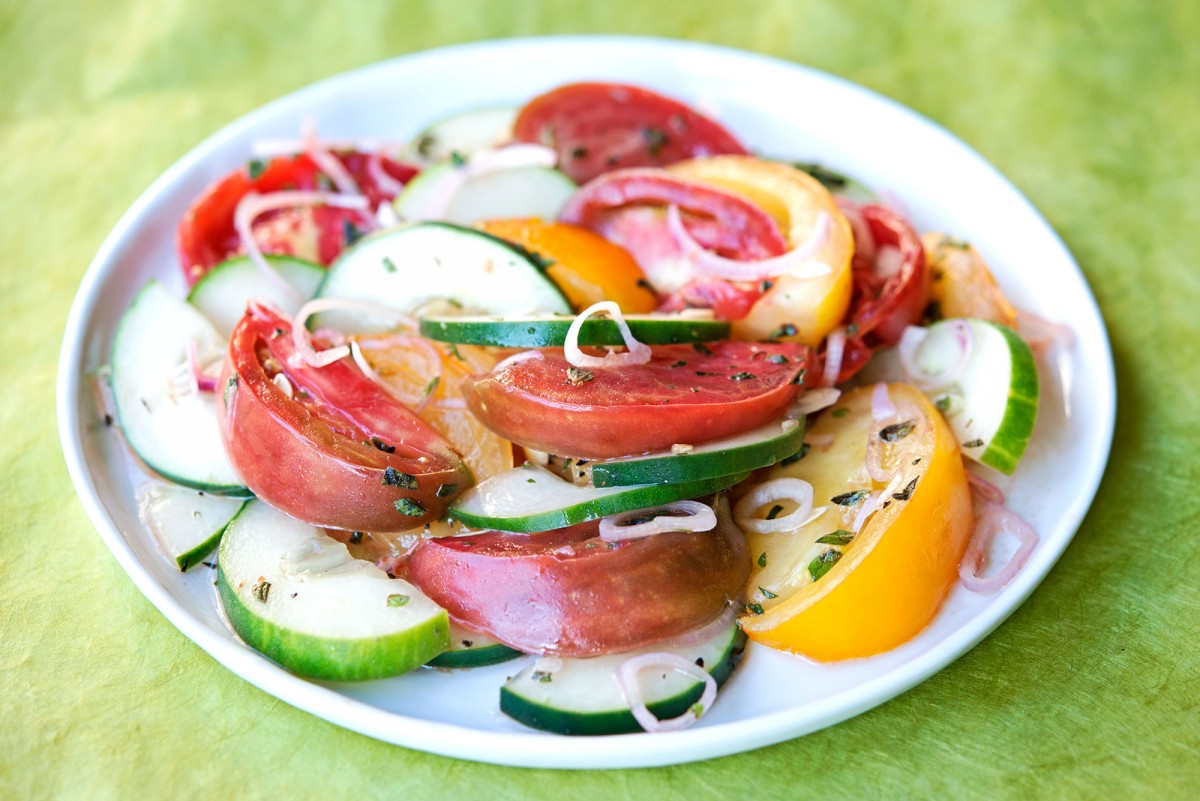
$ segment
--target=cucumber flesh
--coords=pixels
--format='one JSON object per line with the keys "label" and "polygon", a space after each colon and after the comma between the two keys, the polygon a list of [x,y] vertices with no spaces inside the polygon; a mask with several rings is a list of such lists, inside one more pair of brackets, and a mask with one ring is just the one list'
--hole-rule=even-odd
{"label": "cucumber flesh", "polygon": [[[344,252],[330,267],[317,293],[318,297],[377,302],[409,314],[434,301],[446,301],[469,312],[506,316],[539,313],[569,313],[571,309],[564,295],[527,253],[483,232],[446,223],[428,222],[408,225],[366,237]],[[336,311],[314,315],[313,327],[329,326],[355,332],[386,330],[388,321],[372,320],[367,316]]]}
{"label": "cucumber flesh", "polygon": [[198,563],[215,548],[228,524],[238,513],[246,503],[245,499],[218,496],[176,485],[151,481],[138,487],[136,494],[140,518],[152,532],[165,555],[183,572]]}
{"label": "cucumber flesh", "polygon": [[[731,673],[742,642],[737,626],[733,623],[708,641],[688,646],[653,646],[626,653],[587,658],[536,660],[500,688],[500,708],[503,713],[528,726],[567,735],[600,735],[642,731],[622,694],[616,676],[617,667],[630,658],[647,653],[668,653],[678,655],[704,668],[721,686]],[[691,677],[672,671],[657,673],[647,670],[639,676],[643,698],[649,710],[661,720],[683,715],[702,695],[704,684]]]}
{"label": "cucumber flesh", "polygon": [[510,140],[517,109],[512,107],[500,107],[474,110],[451,115],[435,122],[416,136],[408,148],[416,159],[424,163],[432,163],[446,160],[456,153],[467,158],[477,152],[495,147]]}
{"label": "cucumber flesh", "polygon": [[486,635],[466,628],[450,620],[450,648],[427,663],[431,667],[451,669],[479,667],[501,663],[522,656],[522,652],[505,645]]}
{"label": "cucumber flesh", "polygon": [[[568,330],[575,318],[571,316],[536,315],[517,318],[504,318],[480,316],[436,317],[423,317],[420,322],[420,334],[431,339],[459,344],[520,348],[560,347],[565,343]],[[730,322],[671,314],[625,315],[633,338],[645,344],[652,345],[716,341],[729,338]],[[619,346],[625,343],[614,320],[592,317],[585,320],[580,327],[578,344],[586,346]]]}
{"label": "cucumber flesh", "polygon": [[531,462],[489,478],[466,492],[447,515],[471,528],[494,529],[511,532],[530,533],[556,529],[610,515],[707,495],[724,490],[746,477],[745,473],[721,476],[679,483],[600,488],[575,485]]}
{"label": "cucumber flesh", "polygon": [[562,172],[549,167],[521,167],[490,172],[465,177],[461,171],[467,168],[451,163],[441,163],[428,168],[407,184],[392,203],[400,219],[411,220],[435,219],[465,225],[492,218],[527,217],[554,220],[578,187]]}
{"label": "cucumber flesh", "polygon": [[743,434],[694,446],[690,450],[680,453],[670,452],[594,462],[584,465],[584,471],[589,471],[595,487],[612,487],[642,484],[671,484],[745,472],[772,465],[796,453],[802,447],[805,428],[804,419],[776,421]]}
{"label": "cucumber flesh", "polygon": [[152,280],[139,292],[117,325],[111,357],[111,384],[117,421],[130,447],[150,469],[172,482],[222,495],[250,496],[226,455],[219,433],[214,394],[197,392],[189,374],[188,355],[189,343],[194,343],[201,362],[225,352],[225,341],[211,324],[195,307],[171,295],[159,282]]}
{"label": "cucumber flesh", "polygon": [[[927,375],[920,386],[942,411],[966,456],[1009,475],[1014,471],[1031,437],[1038,407],[1038,375],[1032,352],[1027,344],[1011,329],[989,321],[971,319],[962,321],[948,320],[931,325],[913,355],[917,367]],[[960,351],[953,323],[964,322],[970,329],[971,351],[963,367],[945,381],[939,381],[937,376],[950,370]]]}
{"label": "cucumber flesh", "polygon": [[328,536],[322,529],[297,521],[259,501],[250,501],[230,524],[222,538],[219,554],[218,593],[227,616],[237,634],[250,646],[301,676],[336,681],[370,680],[401,674],[425,663],[449,647],[448,614],[405,580],[393,579],[372,563],[352,557],[344,544]]}
{"label": "cucumber flesh", "polygon": [[247,303],[252,299],[264,301],[279,309],[289,316],[294,316],[304,302],[311,298],[324,277],[324,268],[312,262],[288,256],[266,255],[266,260],[285,282],[297,291],[290,293],[267,275],[247,256],[238,256],[221,263],[201,278],[188,294],[188,301],[202,312],[222,335],[228,338],[245,311]]}

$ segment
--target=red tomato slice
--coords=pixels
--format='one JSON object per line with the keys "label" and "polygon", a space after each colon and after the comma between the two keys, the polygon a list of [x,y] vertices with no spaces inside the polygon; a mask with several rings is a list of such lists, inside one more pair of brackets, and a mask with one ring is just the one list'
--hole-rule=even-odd
{"label": "red tomato slice", "polygon": [[577,384],[568,379],[569,364],[561,351],[542,351],[542,356],[513,363],[489,374],[466,379],[462,390],[469,407],[485,425],[508,440],[553,454],[589,458],[608,458],[670,449],[673,444],[696,444],[739,434],[782,416],[800,389],[795,381],[809,363],[809,349],[792,343],[766,344],[722,341],[705,346],[673,345],[654,347],[648,364],[591,371],[593,378]]}
{"label": "red tomato slice", "polygon": [[488,634],[510,646],[529,653],[582,657],[629,650],[667,640],[713,621],[730,601],[736,602],[750,573],[750,561],[743,534],[731,521],[726,501],[717,501],[718,528],[707,532],[676,532],[611,543],[598,538],[598,521],[532,535],[492,532],[423,541],[408,559],[408,578],[463,625]]}
{"label": "red tomato slice", "polygon": [[[604,235],[611,212],[625,207],[643,205],[677,205],[684,214],[683,220],[688,232],[703,246],[729,258],[744,259],[760,259],[780,255],[788,250],[789,244],[773,217],[742,195],[652,169],[630,169],[611,173],[590,183],[572,196],[560,214],[560,220],[589,228]],[[654,233],[669,238],[665,221],[659,220]],[[638,243],[616,242],[632,251],[637,258]]]}
{"label": "red tomato slice", "polygon": [[[929,300],[929,278],[924,251],[917,233],[901,215],[886,206],[873,204],[860,206],[858,211],[870,230],[875,245],[875,257],[869,260],[856,253],[852,262],[854,293],[846,319],[847,339],[838,382],[846,381],[862,369],[876,350],[896,345],[906,327],[920,323]],[[888,258],[880,256],[889,248],[899,252],[887,274],[881,274],[880,269]]]}
{"label": "red tomato slice", "polygon": [[514,124],[514,138],[519,141],[547,144],[558,152],[560,168],[579,184],[616,168],[665,165],[694,157],[724,154],[746,154],[746,148],[721,125],[677,101],[639,87],[608,83],[579,83],[563,86],[533,99],[521,110]]}
{"label": "red tomato slice", "polygon": [[[308,155],[274,157],[252,176],[248,167],[240,168],[210,186],[185,215],[177,232],[177,250],[188,284],[192,285],[214,265],[242,250],[242,244],[234,226],[234,214],[239,202],[250,192],[266,193],[290,190],[311,190],[320,188],[322,175]],[[351,210],[322,207],[266,214],[255,227],[256,239],[264,252],[300,255],[328,264],[346,246],[346,222],[362,229],[365,223],[362,213]],[[392,197],[376,181],[369,166],[370,155],[354,151],[335,153],[369,198],[372,208]],[[390,176],[404,184],[416,174],[416,168],[383,157],[380,166]],[[297,252],[297,241],[306,235],[316,242],[314,252]]]}
{"label": "red tomato slice", "polygon": [[383,532],[407,530],[438,518],[457,494],[473,483],[469,471],[447,441],[380,386],[366,377],[348,357],[319,369],[302,364],[295,356],[291,321],[272,309],[252,303],[233,333],[218,392],[217,405],[221,433],[228,456],[248,487],[262,500],[299,520],[330,528]]}

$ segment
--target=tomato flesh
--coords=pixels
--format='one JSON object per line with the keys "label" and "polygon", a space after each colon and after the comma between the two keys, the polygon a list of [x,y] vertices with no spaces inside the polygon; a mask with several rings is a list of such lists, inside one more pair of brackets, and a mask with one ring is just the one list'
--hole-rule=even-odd
{"label": "tomato flesh", "polygon": [[382,532],[406,530],[438,518],[457,494],[471,485],[470,473],[445,439],[372,380],[365,377],[349,357],[318,369],[302,364],[295,357],[291,321],[269,308],[252,303],[233,333],[217,394],[220,430],[228,455],[247,486],[261,499],[299,520],[330,528]]}
{"label": "tomato flesh", "polygon": [[[238,203],[250,192],[262,194],[294,190],[314,190],[322,187],[323,174],[307,154],[272,158],[252,175],[248,167],[239,168],[210,186],[185,215],[177,231],[177,249],[186,279],[191,286],[212,267],[244,249],[234,226],[234,216]],[[345,248],[348,223],[361,231],[368,223],[363,212],[327,207],[287,210],[266,215],[254,226],[256,241],[264,252],[303,256],[327,265]],[[371,155],[356,151],[334,153],[368,197],[372,209],[392,196],[375,180],[369,165]],[[392,178],[404,184],[416,174],[416,168],[381,157],[380,168]],[[309,248],[300,247],[296,243],[306,236],[315,241]]]}
{"label": "tomato flesh", "polygon": [[546,144],[557,151],[561,169],[577,183],[584,183],[612,169],[645,166],[662,166],[689,158],[722,154],[743,154],[748,151],[725,127],[680,102],[639,87],[610,83],[577,83],[563,86],[533,99],[522,108],[514,123],[514,138],[518,141]]}
{"label": "tomato flesh", "polygon": [[669,639],[710,622],[732,601],[737,602],[751,566],[743,535],[730,520],[726,502],[717,503],[718,527],[709,532],[675,532],[611,543],[598,538],[598,520],[533,536],[495,531],[423,541],[408,559],[408,578],[456,620],[523,652],[578,657],[625,651]]}
{"label": "tomato flesh", "polygon": [[722,341],[703,346],[673,345],[653,347],[651,361],[643,365],[593,369],[589,380],[574,384],[566,372],[571,367],[561,351],[544,350],[541,357],[512,363],[492,373],[467,379],[462,390],[469,407],[487,427],[513,442],[558,455],[592,458],[608,458],[670,449],[673,444],[696,444],[738,434],[782,416],[800,389],[795,382],[809,364],[809,349],[793,343],[766,344]]}

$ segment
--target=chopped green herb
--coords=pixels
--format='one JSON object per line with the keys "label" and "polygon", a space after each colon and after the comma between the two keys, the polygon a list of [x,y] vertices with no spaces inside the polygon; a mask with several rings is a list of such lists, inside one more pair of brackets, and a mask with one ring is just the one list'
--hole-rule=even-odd
{"label": "chopped green herb", "polygon": [[665,132],[653,127],[647,126],[642,128],[642,136],[647,146],[647,154],[653,157],[658,155],[664,146],[668,144],[669,140]]}
{"label": "chopped green herb", "polygon": [[552,683],[552,673],[547,671],[533,670],[530,677],[532,681],[540,683]]}
{"label": "chopped green herb", "polygon": [[425,387],[423,397],[428,398],[437,388],[440,382],[440,376],[434,376]]}
{"label": "chopped green herb", "polygon": [[858,330],[858,326],[855,322],[850,324],[845,327],[845,336],[854,336]]}
{"label": "chopped green herb", "polygon": [[731,375],[728,378],[733,381],[753,380],[756,376],[753,374],[745,371],[741,371]]}
{"label": "chopped green herb", "polygon": [[913,431],[916,426],[916,420],[909,420],[903,422],[887,426],[879,431],[879,435],[881,440],[888,443],[893,443],[907,436]]}
{"label": "chopped green herb", "polygon": [[271,337],[273,339],[277,339],[285,334],[287,332],[282,328],[278,328],[278,327],[273,330]]}
{"label": "chopped green herb", "polygon": [[927,305],[924,311],[924,316],[925,320],[932,322],[943,320],[943,314],[939,300],[932,300]]}
{"label": "chopped green herb", "polygon": [[251,180],[257,180],[265,170],[267,165],[265,161],[261,159],[251,159],[247,165],[247,171],[248,175]]}
{"label": "chopped green herb", "polygon": [[638,278],[636,282],[636,286],[640,288],[652,292],[656,292],[653,286],[646,278]]}
{"label": "chopped green herb", "polygon": [[426,510],[420,503],[408,498],[402,498],[394,501],[394,506],[397,511],[405,515],[412,517],[420,517],[426,514]]}
{"label": "chopped green herb", "polygon": [[268,600],[271,584],[260,577],[260,581],[252,586],[251,592],[253,597],[259,601],[264,603]]}
{"label": "chopped green herb", "polygon": [[705,709],[704,705],[700,702],[696,702],[690,708],[689,706],[689,711],[697,718],[701,717]]}
{"label": "chopped green herb", "polygon": [[774,520],[783,510],[783,505],[776,504],[770,509],[765,518],[767,520]]}
{"label": "chopped green herb", "polygon": [[[231,400],[238,386],[238,376],[234,374],[229,377],[224,388],[223,398],[224,402],[228,408],[231,404]],[[142,405],[146,405],[144,399]]]}
{"label": "chopped green herb", "polygon": [[458,485],[454,484],[441,484],[436,491],[436,496],[439,498],[444,498],[452,495],[458,490]]}
{"label": "chopped green herb", "polygon": [[842,408],[835,409],[831,412],[831,416],[835,418],[840,418],[846,416],[850,410],[846,407],[840,407]]}
{"label": "chopped green herb", "polygon": [[458,349],[456,344],[452,343],[448,345],[447,353],[452,357],[460,361],[465,361],[464,357],[463,357]]}
{"label": "chopped green herb", "polygon": [[363,532],[359,531],[355,531],[350,534],[349,541],[352,544],[360,544],[363,539]]}
{"label": "chopped green herb", "polygon": [[712,350],[708,346],[700,342],[696,342],[691,345],[695,351],[705,355],[712,355]]}
{"label": "chopped green herb", "polygon": [[671,365],[672,368],[676,368],[686,366],[687,362],[684,360],[679,360]]}
{"label": "chopped green herb", "polygon": [[767,356],[767,361],[774,364],[785,364],[789,361],[786,356],[782,354],[774,354],[768,357]]}
{"label": "chopped green herb", "polygon": [[570,156],[574,160],[580,160],[586,157],[588,152],[585,147],[576,147],[572,149]]}
{"label": "chopped green herb", "polygon": [[773,287],[773,281],[769,280],[763,280],[760,284],[760,291],[765,293]]}
{"label": "chopped green herb", "polygon": [[806,372],[807,372],[805,368],[801,368],[791,382],[792,384],[801,385],[804,383],[806,376]]}
{"label": "chopped green herb", "polygon": [[758,589],[765,599],[774,599],[778,597],[777,594],[770,591],[760,586]]}
{"label": "chopped green herb", "polygon": [[919,477],[918,477],[911,480],[902,491],[893,494],[892,498],[898,501],[905,501],[910,499],[918,482]]}
{"label": "chopped green herb", "polygon": [[465,165],[467,161],[466,157],[458,151],[452,151],[449,156],[450,163],[455,167],[461,167]]}
{"label": "chopped green herb", "polygon": [[949,395],[944,395],[935,400],[935,407],[940,411],[946,412],[950,408],[951,402]]}
{"label": "chopped green herb", "polygon": [[568,382],[573,385],[578,386],[594,380],[595,376],[593,371],[578,367],[567,367],[566,373]]}
{"label": "chopped green herb", "polygon": [[807,443],[802,443],[801,448],[793,454],[781,460],[780,464],[786,466],[794,463],[802,459],[807,455],[811,448],[811,446]]}
{"label": "chopped green herb", "polygon": [[751,613],[755,615],[762,615],[764,610],[761,604],[755,603],[751,603],[746,605],[746,609]]}
{"label": "chopped green herb", "polygon": [[817,539],[815,543],[824,544],[845,545],[850,543],[854,536],[853,532],[843,529],[839,529],[831,533],[823,536]]}
{"label": "chopped green herb", "polygon": [[760,568],[765,568],[767,564],[767,555],[765,551],[758,556],[757,563]]}
{"label": "chopped green herb", "polygon": [[944,236],[939,243],[940,246],[953,248],[963,250],[969,250],[971,246],[967,241]]}
{"label": "chopped green herb", "polygon": [[978,448],[984,446],[984,441],[978,438],[973,440],[963,443],[963,448]]}
{"label": "chopped green herb", "polygon": [[850,184],[849,178],[816,162],[796,162],[792,165],[800,170],[809,174],[829,190],[834,191],[843,189]]}
{"label": "chopped green herb", "polygon": [[717,376],[722,374],[718,372],[706,371],[696,371],[695,374],[700,377],[713,376]]}
{"label": "chopped green herb", "polygon": [[823,577],[842,556],[840,551],[831,548],[827,550],[810,562],[808,566],[808,570],[814,582]]}
{"label": "chopped green herb", "polygon": [[370,440],[370,443],[379,450],[386,453],[395,453],[395,447],[388,444],[378,437],[373,435]]}
{"label": "chopped green herb", "polygon": [[410,596],[405,594],[389,594],[386,599],[387,605],[389,607],[402,607],[408,604],[410,600]]}
{"label": "chopped green herb", "polygon": [[394,486],[412,490],[418,488],[418,482],[415,476],[401,471],[391,466],[385,468],[382,480],[382,484],[390,486]]}
{"label": "chopped green herb", "polygon": [[397,272],[397,267],[393,260],[389,257],[384,257],[382,260],[382,265],[385,271],[389,273],[393,273]]}
{"label": "chopped green herb", "polygon": [[791,323],[784,323],[769,335],[769,339],[773,341],[785,337],[797,335],[797,329],[795,325]]}
{"label": "chopped green herb", "polygon": [[837,495],[831,498],[831,502],[835,504],[848,507],[856,505],[864,499],[870,492],[865,489],[862,489]]}
{"label": "chopped green herb", "polygon": [[363,236],[363,232],[358,229],[349,219],[343,219],[343,236],[346,246],[352,245],[359,240]]}

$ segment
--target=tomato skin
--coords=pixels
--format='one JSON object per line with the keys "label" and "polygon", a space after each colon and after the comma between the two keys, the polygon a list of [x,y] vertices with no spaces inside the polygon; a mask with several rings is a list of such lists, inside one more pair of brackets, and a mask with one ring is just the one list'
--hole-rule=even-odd
{"label": "tomato skin", "polygon": [[876,248],[893,247],[900,251],[900,267],[892,276],[882,277],[876,273],[876,262],[856,254],[853,261],[854,295],[846,318],[848,333],[838,383],[848,380],[864,367],[876,350],[896,345],[907,326],[920,324],[929,300],[929,273],[920,237],[903,216],[884,205],[869,204],[858,207],[858,212],[870,229]]}
{"label": "tomato skin", "polygon": [[581,657],[626,651],[673,638],[714,620],[730,601],[737,603],[751,566],[743,534],[731,521],[724,497],[717,501],[718,528],[707,532],[675,532],[610,544],[598,538],[598,521],[534,535],[493,532],[426,540],[409,556],[407,578],[464,625],[486,633],[510,646],[528,653]]}
{"label": "tomato skin", "polygon": [[[319,188],[320,170],[307,155],[280,156],[268,160],[257,175],[252,178],[247,167],[241,167],[211,185],[195,202],[185,215],[177,231],[176,247],[189,286],[193,285],[217,263],[242,250],[242,243],[234,227],[234,215],[238,204],[250,191],[262,194],[290,190],[311,190]],[[264,252],[303,255],[327,265],[345,247],[344,220],[362,228],[364,222],[362,213],[351,210],[322,207],[312,209],[278,212],[295,228],[316,228],[316,253],[296,253],[289,245],[289,235],[273,236],[268,234],[260,245]],[[372,208],[391,197],[372,177],[368,164],[370,155],[355,151],[335,153],[368,197]],[[404,184],[416,174],[416,168],[382,157],[382,170]]]}
{"label": "tomato skin", "polygon": [[[456,495],[472,484],[469,471],[445,440],[383,389],[362,374],[348,357],[319,369],[291,363],[294,351],[289,320],[274,310],[252,303],[233,333],[217,393],[219,426],[226,450],[246,485],[261,499],[293,517],[322,527],[381,532],[407,530],[438,518]],[[383,478],[390,467],[415,479],[415,490],[389,484]],[[425,514],[404,514],[394,504],[403,498],[421,505]],[[294,390],[291,397],[273,381],[266,364],[272,364],[270,372],[285,375]],[[394,450],[390,453],[371,443],[373,436]]]}
{"label": "tomato skin", "polygon": [[518,141],[547,144],[557,151],[561,169],[579,184],[617,168],[666,165],[689,158],[722,154],[743,154],[747,152],[743,145],[724,127],[680,102],[640,87],[610,83],[578,83],[565,85],[533,99],[523,107],[514,123],[514,138]]}
{"label": "tomato skin", "polygon": [[567,379],[569,365],[561,350],[542,350],[542,358],[525,359],[488,374],[466,379],[462,391],[469,407],[486,426],[510,441],[558,455],[588,458],[609,458],[671,449],[673,444],[696,444],[738,434],[781,417],[800,389],[794,381],[810,362],[809,349],[792,343],[768,344],[719,341],[701,349],[686,345],[654,346],[649,364],[593,370],[593,379],[576,385]]}

